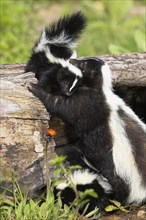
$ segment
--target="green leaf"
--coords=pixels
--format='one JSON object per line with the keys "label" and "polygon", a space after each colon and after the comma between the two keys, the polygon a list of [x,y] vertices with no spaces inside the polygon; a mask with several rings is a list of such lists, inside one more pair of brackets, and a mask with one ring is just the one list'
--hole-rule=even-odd
{"label": "green leaf", "polygon": [[89,212],[86,216],[87,218],[91,217],[96,214],[98,213],[99,208],[95,208],[93,211]]}
{"label": "green leaf", "polygon": [[92,189],[88,189],[83,192],[79,192],[79,194],[81,199],[85,198],[87,196],[91,196],[95,198],[99,197],[98,196],[96,192]]}
{"label": "green leaf", "polygon": [[50,162],[53,164],[51,165],[55,165],[54,166],[62,164],[66,158],[64,155],[64,157],[62,156],[58,156]]}
{"label": "green leaf", "polygon": [[84,209],[82,215],[84,216],[87,211],[88,208],[90,204],[91,203],[87,203],[87,204]]}
{"label": "green leaf", "polygon": [[11,208],[9,206],[3,205],[5,206],[1,206],[0,209],[1,210],[9,210]]}
{"label": "green leaf", "polygon": [[127,213],[130,211],[128,210],[123,206],[121,206],[120,209],[120,211]]}
{"label": "green leaf", "polygon": [[106,212],[111,212],[118,209],[116,206],[112,205],[108,205],[105,209]]}
{"label": "green leaf", "polygon": [[4,203],[13,207],[15,206],[15,203],[10,200],[6,199],[4,199],[3,202]]}
{"label": "green leaf", "polygon": [[119,208],[120,206],[121,208],[121,203],[117,201],[113,200],[110,200],[110,202]]}
{"label": "green leaf", "polygon": [[54,171],[53,175],[56,180],[58,177],[59,177],[62,170],[60,169],[58,169]]}
{"label": "green leaf", "polygon": [[69,169],[72,170],[81,169],[82,167],[78,165],[73,165],[75,166],[70,166]]}

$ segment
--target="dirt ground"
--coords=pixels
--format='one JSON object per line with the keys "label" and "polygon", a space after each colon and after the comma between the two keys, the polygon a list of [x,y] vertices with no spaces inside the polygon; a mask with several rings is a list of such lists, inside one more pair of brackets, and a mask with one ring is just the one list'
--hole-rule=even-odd
{"label": "dirt ground", "polygon": [[[100,215],[99,218],[96,219],[101,220],[146,220],[146,204],[145,206],[139,207],[130,207],[130,209],[128,213],[123,212],[119,211],[113,212],[115,213],[108,214],[108,213]],[[82,218],[81,216],[79,220],[89,220],[89,219],[89,218],[87,218],[83,216]],[[90,220],[91,220],[91,219],[90,217]],[[95,220],[94,218],[93,220]]]}
{"label": "dirt ground", "polygon": [[131,211],[130,209],[129,213],[126,213],[119,211],[113,214],[109,215],[103,216],[100,218],[98,219],[101,220],[142,220],[146,219],[146,206],[142,206],[144,207],[131,207]]}

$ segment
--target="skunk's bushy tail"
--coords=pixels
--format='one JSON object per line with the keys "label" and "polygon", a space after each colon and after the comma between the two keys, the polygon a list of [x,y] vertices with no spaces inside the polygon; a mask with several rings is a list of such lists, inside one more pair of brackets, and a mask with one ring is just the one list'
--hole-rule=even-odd
{"label": "skunk's bushy tail", "polygon": [[69,15],[59,20],[51,25],[48,30],[46,28],[46,35],[48,39],[49,41],[50,39],[50,43],[63,44],[69,47],[74,47],[74,44],[77,40],[84,29],[86,24],[86,19],[82,12],[78,12],[69,16]]}
{"label": "skunk's bushy tail", "polygon": [[[68,49],[67,53],[67,57],[61,57],[62,58],[69,58],[71,54],[71,50],[68,50],[76,46],[76,43],[80,36],[86,25],[86,18],[83,14],[81,11],[71,14],[73,15],[68,15],[60,19],[56,22],[52,23],[49,27],[50,28],[45,28],[42,33],[39,40],[36,44],[34,48],[34,52],[38,52],[46,50],[46,49],[48,46],[55,57],[60,57],[64,49],[66,48],[66,50]],[[56,51],[59,51],[59,53],[55,54]],[[65,52],[64,56],[66,54]]]}
{"label": "skunk's bushy tail", "polygon": [[[79,11],[71,15],[66,16],[51,24],[50,24],[49,28],[46,28],[43,30],[39,39],[36,43],[33,49],[32,53],[26,66],[25,69],[26,72],[32,71],[32,72],[36,73],[36,78],[40,78],[43,72],[46,70],[50,69],[50,64],[61,64],[61,66],[66,67],[71,66],[68,61],[71,57],[76,59],[76,53],[73,49],[76,45],[76,43],[84,29],[86,25],[86,18],[83,14],[83,13]],[[75,67],[73,67],[71,71],[75,71]]]}

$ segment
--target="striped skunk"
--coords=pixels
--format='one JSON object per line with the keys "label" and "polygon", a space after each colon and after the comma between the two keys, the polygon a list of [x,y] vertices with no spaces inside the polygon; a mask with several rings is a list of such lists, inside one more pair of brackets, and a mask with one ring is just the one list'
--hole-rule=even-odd
{"label": "striped skunk", "polygon": [[80,11],[68,16],[64,16],[66,17],[60,19],[56,22],[52,23],[49,27],[44,29],[39,39],[36,43],[33,49],[32,54],[25,68],[25,72],[34,72],[35,76],[38,80],[39,84],[43,86],[46,91],[55,93],[56,90],[66,95],[71,95],[74,88],[77,88],[77,85],[81,83],[82,79],[82,72],[76,67],[69,62],[69,58],[76,58],[77,54],[73,49],[76,45],[76,43],[84,29],[86,25],[86,19],[84,15]]}
{"label": "striped skunk", "polygon": [[108,180],[108,187],[110,186],[112,193],[112,198],[121,202],[124,204],[132,204],[130,203],[140,204],[146,201],[146,126],[124,102],[124,101],[113,92],[111,72],[107,64],[105,64],[102,60],[95,58],[85,58],[83,59],[71,59],[70,62],[82,71],[83,77],[82,83],[74,92],[71,96],[65,96],[61,94],[55,95],[46,91],[38,85],[31,84],[28,89],[37,97],[41,100],[49,113],[52,113],[64,120],[66,123],[70,125],[78,140],[74,145],[77,150],[83,155],[84,161],[89,167],[95,170],[98,175],[103,177],[101,183],[103,187]]}
{"label": "striped skunk", "polygon": [[[73,174],[74,182],[81,191],[87,188],[93,188],[99,196],[99,199],[89,198],[91,208],[103,206],[107,203],[108,198],[117,200],[125,204],[134,203],[139,204],[146,200],[146,173],[145,169],[146,159],[146,130],[145,126],[125,103],[117,96],[112,92],[111,75],[109,68],[102,60],[95,58],[91,58],[75,60],[69,58],[76,58],[76,54],[72,49],[74,46],[85,26],[86,20],[82,13],[78,12],[70,16],[68,16],[51,25],[49,29],[44,29],[38,42],[36,43],[25,70],[26,72],[31,71],[35,73],[35,76],[38,80],[38,85],[33,85],[29,88],[43,103],[49,112],[55,114],[66,122],[69,126],[74,138],[74,145],[56,149],[57,154],[66,155],[68,156],[67,160],[72,164],[78,164],[83,167],[83,171],[75,171]],[[66,203],[72,190],[66,185],[60,185],[56,188],[61,191]]]}

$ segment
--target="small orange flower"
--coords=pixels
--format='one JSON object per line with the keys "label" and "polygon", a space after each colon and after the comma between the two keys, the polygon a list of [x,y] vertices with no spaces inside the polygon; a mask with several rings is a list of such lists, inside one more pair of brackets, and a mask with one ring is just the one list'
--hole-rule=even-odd
{"label": "small orange flower", "polygon": [[56,131],[54,129],[50,128],[48,128],[48,133],[47,131],[48,135],[50,135],[52,137],[56,135]]}

